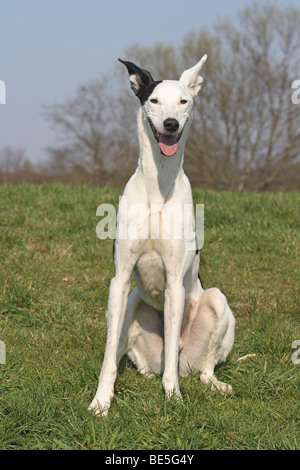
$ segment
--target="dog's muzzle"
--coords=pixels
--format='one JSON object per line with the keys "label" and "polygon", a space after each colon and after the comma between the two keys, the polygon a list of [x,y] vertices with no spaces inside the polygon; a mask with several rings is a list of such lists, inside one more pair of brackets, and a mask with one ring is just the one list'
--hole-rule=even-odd
{"label": "dog's muzzle", "polygon": [[177,120],[173,118],[168,118],[163,122],[166,132],[170,132],[173,134],[164,134],[158,132],[150,119],[148,119],[154,136],[159,145],[161,153],[165,156],[169,157],[174,156],[176,152],[178,147],[178,143],[182,135],[182,131],[178,134],[174,134],[179,128],[179,124]]}

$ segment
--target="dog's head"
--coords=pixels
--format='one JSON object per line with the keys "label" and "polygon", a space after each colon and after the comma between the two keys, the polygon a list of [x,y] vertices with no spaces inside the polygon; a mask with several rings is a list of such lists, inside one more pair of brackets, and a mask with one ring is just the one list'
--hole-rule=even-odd
{"label": "dog's head", "polygon": [[168,157],[175,155],[178,148],[178,144],[192,112],[193,100],[200,90],[202,85],[203,79],[199,74],[200,70],[207,58],[206,54],[195,66],[183,72],[179,81],[169,80],[155,81],[150,72],[141,68],[130,62],[119,59],[127,68],[130,78],[130,84],[133,91],[140,101],[152,132],[152,136],[159,146],[162,154]]}

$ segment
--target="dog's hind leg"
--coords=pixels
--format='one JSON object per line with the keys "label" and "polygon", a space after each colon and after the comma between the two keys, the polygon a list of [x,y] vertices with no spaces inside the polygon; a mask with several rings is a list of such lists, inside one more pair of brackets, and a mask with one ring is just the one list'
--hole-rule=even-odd
{"label": "dog's hind leg", "polygon": [[232,393],[231,385],[218,381],[214,374],[214,369],[216,365],[224,361],[232,348],[234,341],[235,320],[225,297],[218,288],[212,288],[207,290],[202,293],[199,300],[194,306],[187,303],[181,336],[181,350],[179,358],[180,368],[180,375],[187,375],[190,370],[201,371],[200,379],[203,383],[211,385],[212,390],[216,389],[222,393]]}

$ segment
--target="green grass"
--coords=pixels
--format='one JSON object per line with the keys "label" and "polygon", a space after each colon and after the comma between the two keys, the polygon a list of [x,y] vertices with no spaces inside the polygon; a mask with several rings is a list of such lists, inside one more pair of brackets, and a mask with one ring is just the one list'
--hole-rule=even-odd
{"label": "green grass", "polygon": [[[110,279],[114,273],[111,240],[101,241],[96,237],[96,209],[99,204],[110,202],[117,205],[121,191],[87,186],[66,186],[55,184],[37,186],[25,184],[18,186],[0,186],[0,339],[6,343],[6,364],[0,365],[0,449],[185,449],[299,449],[299,381],[300,365],[294,365],[291,359],[293,341],[300,339],[299,320],[299,251],[299,193],[253,194],[194,190],[195,203],[205,203],[205,240],[201,255],[201,277],[206,288],[218,285],[226,295],[236,318],[236,342],[227,362],[216,369],[218,378],[231,384],[234,389],[234,395],[224,397],[211,391],[201,383],[197,374],[179,380],[184,401],[178,405],[164,398],[160,377],[147,379],[140,375],[126,359],[122,360],[115,388],[116,394],[107,419],[100,419],[87,412],[87,408],[94,394],[105,347],[106,331],[105,313]],[[247,353],[257,355],[242,362],[236,361]]]}

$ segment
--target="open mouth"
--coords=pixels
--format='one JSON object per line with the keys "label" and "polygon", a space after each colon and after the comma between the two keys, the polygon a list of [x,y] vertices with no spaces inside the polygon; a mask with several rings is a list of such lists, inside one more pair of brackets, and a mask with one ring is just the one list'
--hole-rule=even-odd
{"label": "open mouth", "polygon": [[177,135],[172,134],[170,135],[162,134],[157,131],[150,119],[148,119],[154,136],[159,145],[161,153],[165,156],[169,157],[174,156],[176,152],[178,147],[178,143],[182,135],[182,131]]}

